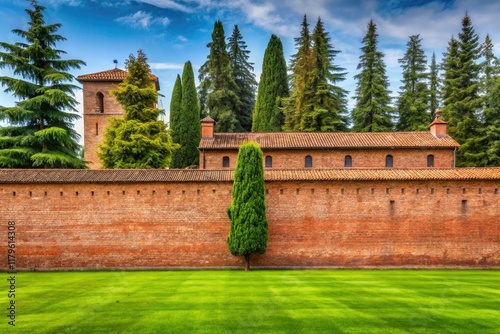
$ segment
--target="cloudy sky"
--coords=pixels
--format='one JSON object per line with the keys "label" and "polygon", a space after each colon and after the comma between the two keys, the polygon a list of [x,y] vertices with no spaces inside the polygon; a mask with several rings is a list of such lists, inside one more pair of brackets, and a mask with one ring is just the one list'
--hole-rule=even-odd
{"label": "cloudy sky", "polygon": [[[263,55],[271,34],[277,35],[283,41],[286,62],[295,51],[294,38],[298,36],[303,15],[307,15],[312,30],[318,17],[322,19],[331,38],[334,48],[342,52],[336,57],[336,62],[347,69],[348,75],[342,86],[352,93],[355,88],[354,76],[359,59],[361,42],[366,32],[367,23],[371,18],[377,24],[380,48],[384,53],[392,90],[395,95],[400,87],[401,71],[398,59],[403,56],[409,36],[419,34],[429,62],[433,51],[440,60],[452,35],[457,36],[461,28],[461,20],[467,11],[482,42],[488,32],[495,45],[495,54],[500,57],[500,25],[497,20],[500,9],[500,0],[389,0],[385,1],[379,0],[38,0],[46,7],[45,16],[47,23],[62,23],[59,33],[68,39],[57,46],[67,52],[67,57],[84,60],[88,65],[72,73],[76,76],[110,69],[114,67],[113,60],[117,59],[122,69],[127,56],[141,48],[148,56],[152,72],[160,78],[163,107],[168,111],[171,93],[176,75],[181,74],[183,65],[189,59],[192,63],[196,74],[208,55],[207,44],[211,39],[214,21],[221,20],[224,26],[226,37],[230,36],[234,25],[238,25],[248,48],[258,78],[261,72]],[[28,0],[1,0],[0,5],[0,37],[2,41],[13,43],[20,40],[10,31],[16,28],[27,29],[28,16],[23,10],[30,5]],[[0,91],[0,105],[8,106],[13,104],[11,97]],[[0,69],[0,74],[5,75],[8,71]],[[77,92],[77,98],[81,101],[81,92]]]}

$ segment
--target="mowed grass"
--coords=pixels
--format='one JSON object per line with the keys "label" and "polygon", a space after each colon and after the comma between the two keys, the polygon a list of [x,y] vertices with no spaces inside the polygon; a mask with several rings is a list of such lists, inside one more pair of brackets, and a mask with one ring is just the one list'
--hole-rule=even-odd
{"label": "mowed grass", "polygon": [[[18,273],[16,285],[17,314],[15,332],[22,333],[288,333],[500,333],[500,271],[496,270],[257,270],[249,272],[233,270],[208,271],[147,271]],[[7,325],[7,311],[8,301],[6,293],[2,293],[3,322],[0,326],[0,333],[11,332],[12,327]],[[4,280],[5,291],[8,282]]]}

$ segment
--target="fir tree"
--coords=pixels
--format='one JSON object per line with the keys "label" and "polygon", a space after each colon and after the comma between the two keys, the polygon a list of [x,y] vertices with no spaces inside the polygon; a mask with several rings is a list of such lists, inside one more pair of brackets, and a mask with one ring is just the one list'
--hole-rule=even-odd
{"label": "fir tree", "polygon": [[257,85],[253,71],[253,64],[248,61],[250,51],[247,48],[239,29],[237,25],[235,25],[231,36],[228,41],[228,51],[233,75],[237,88],[237,94],[241,101],[240,109],[235,111],[237,121],[241,127],[240,127],[239,131],[250,131],[252,127],[252,114],[255,104],[255,93]]}
{"label": "fir tree", "polygon": [[401,131],[423,131],[427,129],[429,124],[433,119],[428,111],[429,92],[427,85],[428,75],[426,71],[427,64],[425,54],[421,46],[422,39],[417,35],[412,35],[409,39],[404,57],[399,59],[403,72],[402,86],[397,103],[397,109],[399,116],[398,122],[396,125],[396,130]]}
{"label": "fir tree", "polygon": [[171,166],[174,168],[182,168],[198,164],[199,155],[197,148],[201,139],[201,131],[199,107],[192,66],[190,61],[185,63],[182,76],[182,95],[181,108],[176,129],[179,140],[180,148],[173,153],[173,158]]}
{"label": "fir tree", "polygon": [[266,48],[263,60],[262,72],[258,87],[258,91],[253,118],[252,131],[257,132],[276,132],[281,131],[284,121],[284,117],[281,110],[282,104],[282,99],[287,98],[289,94],[286,63],[284,56],[282,42],[277,36],[272,35]]}
{"label": "fir tree", "polygon": [[229,55],[227,51],[223,26],[219,20],[214,23],[214,29],[212,33],[212,41],[207,46],[210,50],[207,60],[202,66],[199,73],[200,86],[199,91],[201,96],[200,98],[207,114],[211,116],[216,122],[215,132],[233,132],[241,127],[236,118],[235,111],[240,109],[241,101],[237,94],[238,88],[234,80],[230,63]]}
{"label": "fir tree", "polygon": [[78,87],[70,83],[75,77],[66,71],[86,65],[82,60],[66,60],[61,58],[65,52],[56,48],[57,43],[66,39],[56,33],[62,24],[46,24],[44,20],[44,7],[39,5],[36,0],[31,0],[32,9],[25,9],[30,18],[28,30],[14,29],[13,33],[26,40],[12,44],[0,41],[0,47],[6,51],[0,53],[0,68],[11,68],[15,77],[1,76],[0,83],[6,88],[5,92],[10,93],[19,100],[14,107],[0,107],[0,120],[6,121],[8,125],[0,128],[0,168],[86,168],[85,164],[78,155],[80,148],[78,141],[80,137],[74,129],[72,123],[80,117],[76,114],[74,92]]}
{"label": "fir tree", "polygon": [[433,53],[431,61],[429,79],[429,107],[430,105],[429,114],[432,116],[437,109],[439,109],[440,103],[440,93],[441,87],[439,77],[439,67],[436,61],[435,53]]}
{"label": "fir tree", "polygon": [[165,123],[157,119],[163,111],[154,107],[157,101],[157,93],[152,80],[146,56],[140,49],[136,58],[132,53],[126,61],[128,74],[124,81],[118,85],[118,89],[111,92],[125,111],[123,118],[110,118],[110,126],[106,128],[104,143],[100,147],[98,154],[102,162],[103,167],[116,169],[127,168],[164,168],[168,166],[171,159],[172,151],[177,148],[167,131]]}
{"label": "fir tree", "polygon": [[376,24],[370,19],[366,35],[363,40],[362,54],[357,69],[361,71],[355,77],[357,84],[355,95],[356,104],[352,112],[353,126],[353,131],[365,132],[391,131],[393,127],[392,119],[393,109],[390,105],[391,100],[390,95],[388,78],[386,75],[386,67],[383,60],[384,54],[378,50],[378,35],[376,32]]}
{"label": "fir tree", "polygon": [[250,270],[250,255],[256,253],[263,254],[266,250],[268,242],[268,222],[266,216],[265,189],[262,152],[258,143],[252,142],[248,142],[241,145],[238,155],[234,176],[231,206],[227,210],[228,215],[231,223],[229,235],[227,240],[229,251],[236,256],[244,256],[246,270]]}
{"label": "fir tree", "polygon": [[170,132],[173,143],[179,143],[179,118],[181,113],[182,93],[182,83],[180,75],[177,75],[174,85],[171,98],[170,107]]}

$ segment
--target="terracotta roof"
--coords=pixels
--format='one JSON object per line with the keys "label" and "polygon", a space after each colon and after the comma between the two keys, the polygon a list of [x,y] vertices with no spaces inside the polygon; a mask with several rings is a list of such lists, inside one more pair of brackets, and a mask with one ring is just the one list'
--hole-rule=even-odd
{"label": "terracotta roof", "polygon": [[255,141],[259,143],[262,149],[306,149],[315,148],[319,149],[328,148],[371,148],[394,147],[403,148],[426,147],[458,147],[459,145],[451,136],[435,137],[429,132],[380,132],[376,133],[328,132],[319,133],[315,132],[289,133],[285,132],[276,132],[274,133],[215,133],[213,139],[202,139],[199,145],[200,149],[238,149],[244,141]]}
{"label": "terracotta roof", "polygon": [[207,116],[200,121],[202,123],[215,123],[215,121],[209,116]]}
{"label": "terracotta roof", "polygon": [[83,75],[78,76],[77,79],[79,81],[113,81],[120,82],[124,80],[128,74],[128,72],[117,68],[115,68],[110,70],[94,73]]}
{"label": "terracotta roof", "polygon": [[[45,169],[35,170],[25,169],[0,169],[0,184],[63,183],[137,183],[160,182],[232,182],[234,172],[230,170],[170,170],[166,169],[158,170],[151,169],[147,170],[87,170]],[[267,182],[278,181],[358,181],[381,180],[387,181],[396,180],[402,181],[419,180],[489,180],[500,181],[500,167],[495,168],[464,168],[442,169],[323,169],[265,170],[265,178]]]}

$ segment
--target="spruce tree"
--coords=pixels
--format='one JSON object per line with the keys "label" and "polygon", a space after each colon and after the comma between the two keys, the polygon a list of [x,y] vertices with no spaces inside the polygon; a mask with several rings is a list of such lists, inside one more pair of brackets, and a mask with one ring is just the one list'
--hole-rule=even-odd
{"label": "spruce tree", "polygon": [[228,41],[228,51],[233,75],[237,88],[237,94],[241,101],[240,109],[235,111],[237,121],[240,126],[239,131],[251,131],[252,125],[252,114],[255,104],[255,95],[257,84],[253,70],[254,72],[253,64],[248,61],[250,53],[237,25],[235,25],[231,36]]}
{"label": "spruce tree", "polygon": [[233,132],[242,127],[236,118],[235,111],[240,109],[241,101],[237,94],[238,88],[234,80],[229,57],[227,50],[222,22],[216,21],[214,24],[214,29],[212,33],[212,40],[207,46],[210,50],[207,60],[200,69],[199,74],[200,86],[199,91],[201,96],[200,98],[205,109],[206,114],[210,115],[216,122],[215,132]]}
{"label": "spruce tree", "polygon": [[270,39],[264,54],[262,72],[258,88],[258,92],[253,117],[252,132],[276,132],[281,131],[284,121],[284,117],[281,108],[283,99],[289,96],[288,81],[286,63],[284,56],[282,43],[279,37],[273,34]]}
{"label": "spruce tree", "polygon": [[173,153],[173,157],[171,167],[176,168],[182,168],[198,164],[199,156],[197,147],[198,147],[201,137],[200,113],[192,66],[190,61],[185,63],[182,75],[182,95],[181,108],[176,129],[177,134],[179,138],[178,144],[180,144],[180,148]]}
{"label": "spruce tree", "polygon": [[171,100],[170,105],[170,116],[169,114],[170,122],[170,132],[173,143],[179,143],[179,119],[181,111],[182,95],[182,83],[180,75],[177,75],[172,92]]}
{"label": "spruce tree", "polygon": [[428,112],[429,92],[427,85],[428,75],[426,69],[427,66],[426,57],[421,45],[422,39],[417,35],[411,35],[407,44],[407,49],[403,58],[399,59],[402,69],[403,77],[401,89],[397,103],[397,109],[399,116],[396,126],[396,130],[401,131],[423,131],[428,129],[428,125],[432,120],[431,114]]}
{"label": "spruce tree", "polygon": [[56,48],[57,43],[66,39],[56,33],[62,24],[46,24],[44,20],[44,7],[39,5],[36,0],[31,0],[31,9],[25,9],[30,18],[28,30],[15,29],[11,31],[26,41],[12,44],[0,41],[0,47],[6,51],[0,53],[0,68],[11,68],[15,77],[1,76],[0,83],[6,88],[5,92],[10,93],[19,100],[14,107],[0,107],[0,120],[6,121],[7,126],[0,127],[0,167],[5,168],[86,168],[85,164],[78,155],[80,148],[78,141],[80,137],[73,127],[73,122],[81,117],[76,114],[74,92],[78,87],[70,83],[75,77],[66,71],[86,65],[82,60],[68,60],[61,58],[65,52]]}
{"label": "spruce tree", "polygon": [[436,61],[435,53],[433,53],[431,61],[429,77],[429,114],[432,116],[436,110],[440,108],[440,94],[441,88],[439,76],[439,67]]}
{"label": "spruce tree", "polygon": [[481,65],[477,63],[480,56],[480,46],[478,40],[478,36],[475,32],[470,18],[467,13],[462,21],[462,29],[456,42],[451,41],[449,46],[445,63],[445,83],[444,92],[446,96],[444,100],[443,117],[448,123],[449,134],[461,145],[457,154],[457,166],[475,166],[484,154],[477,140],[480,127],[479,118],[479,113],[481,105],[480,88],[480,82],[479,78]]}
{"label": "spruce tree", "polygon": [[227,210],[230,221],[230,232],[227,240],[229,251],[236,256],[244,256],[246,270],[250,270],[250,255],[256,253],[263,254],[266,250],[268,242],[268,222],[266,216],[265,187],[264,178],[262,151],[258,143],[254,142],[247,142],[242,144],[239,150],[234,176],[231,206]]}
{"label": "spruce tree", "polygon": [[132,53],[125,62],[128,72],[127,77],[118,85],[118,89],[111,92],[125,111],[123,118],[110,118],[110,126],[106,128],[104,143],[100,147],[98,154],[104,168],[118,169],[133,168],[164,168],[168,166],[171,159],[172,151],[178,147],[173,143],[164,123],[157,118],[163,111],[155,107],[157,100],[157,93],[152,80],[146,55],[140,49],[136,58]]}
{"label": "spruce tree", "polygon": [[384,54],[378,50],[378,35],[376,32],[376,25],[371,19],[367,28],[367,33],[363,39],[362,53],[357,69],[361,71],[354,77],[357,81],[357,85],[355,95],[356,104],[352,112],[353,126],[353,130],[359,132],[368,132],[391,131],[393,127],[393,109],[390,105],[391,100],[390,95],[388,78],[386,75],[386,66],[383,60]]}

